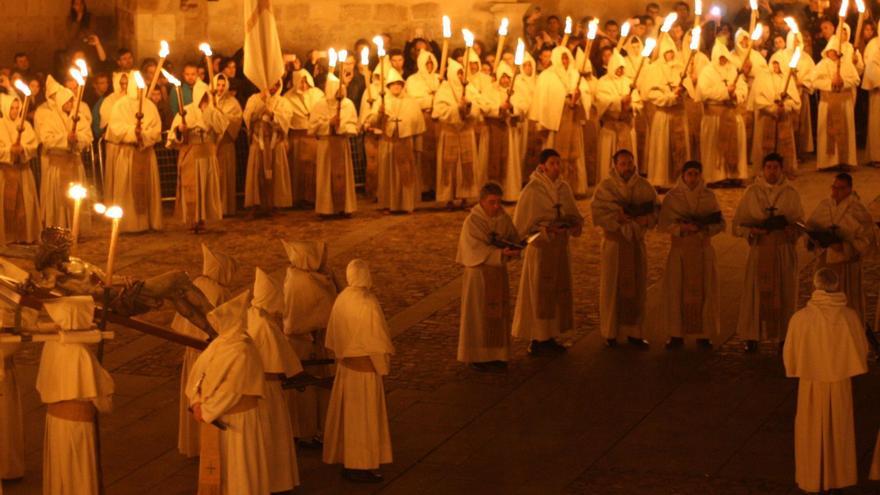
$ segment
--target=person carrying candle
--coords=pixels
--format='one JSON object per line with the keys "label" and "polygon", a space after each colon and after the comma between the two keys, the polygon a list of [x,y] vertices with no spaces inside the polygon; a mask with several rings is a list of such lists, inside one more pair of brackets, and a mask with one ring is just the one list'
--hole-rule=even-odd
{"label": "person carrying candle", "polygon": [[39,237],[40,229],[39,204],[35,180],[29,162],[37,153],[38,143],[36,134],[30,123],[20,117],[24,110],[22,102],[17,96],[0,95],[0,156],[0,201],[2,228],[0,228],[0,244],[13,243],[35,243]]}
{"label": "person carrying candle", "polygon": [[316,186],[315,182],[316,152],[317,142],[314,136],[308,134],[309,119],[316,103],[323,99],[323,92],[315,86],[314,81],[310,73],[304,69],[300,69],[292,73],[292,88],[284,95],[291,102],[292,112],[288,145],[288,157],[292,188],[292,199],[294,206],[308,205],[313,207],[315,200]]}
{"label": "person carrying candle", "polygon": [[752,89],[753,104],[756,114],[754,133],[755,138],[752,149],[752,164],[761,163],[762,157],[772,152],[776,152],[783,156],[786,174],[792,178],[798,166],[793,122],[799,117],[801,105],[800,93],[795,80],[795,74],[789,66],[792,57],[786,50],[776,52],[771,58],[769,70],[757,74]]}
{"label": "person carrying candle", "polygon": [[235,214],[237,209],[237,170],[236,143],[243,123],[241,106],[235,97],[234,92],[230,90],[230,79],[223,73],[214,75],[216,92],[216,109],[223,114],[228,122],[224,132],[218,137],[216,154],[217,154],[220,182],[220,192],[223,211],[223,216],[230,216]]}
{"label": "person carrying candle", "polygon": [[244,121],[248,131],[250,142],[245,188],[244,206],[251,209],[254,217],[270,216],[274,208],[286,208],[292,206],[290,170],[287,158],[287,137],[293,112],[290,101],[280,94],[282,84],[279,79],[268,91],[255,94],[248,99],[243,114]]}
{"label": "person carrying candle", "polygon": [[[608,71],[599,81],[595,97],[597,114],[601,122],[601,129],[599,133],[598,175],[600,182],[611,176],[612,158],[619,151],[623,149],[629,150],[634,156],[638,156],[636,131],[634,123],[635,114],[641,110],[643,106],[639,91],[633,87],[634,81],[627,76],[624,58],[618,53],[613,53],[609,62]],[[643,56],[638,65],[646,63]],[[637,170],[639,166],[636,158]]]}
{"label": "person carrying candle", "polygon": [[437,58],[427,49],[420,51],[417,60],[418,72],[409,76],[406,81],[405,90],[407,95],[417,100],[422,111],[425,124],[425,132],[416,137],[416,149],[418,164],[418,169],[421,179],[421,192],[425,193],[435,190],[437,163],[437,143],[438,133],[437,124],[431,116],[435,95],[440,87],[441,81],[438,71]]}
{"label": "person carrying candle", "polygon": [[332,74],[328,74],[324,98],[318,101],[313,108],[309,121],[309,134],[315,136],[318,141],[316,152],[316,197],[315,212],[322,216],[337,215],[347,217],[357,210],[357,200],[355,192],[353,163],[348,138],[357,133],[358,117],[353,102],[342,93],[340,80]]}
{"label": "person carrying candle", "polygon": [[[646,69],[645,78],[646,93],[644,98],[655,106],[655,110],[646,142],[648,152],[645,167],[648,181],[654,186],[669,187],[676,183],[681,174],[681,167],[693,157],[690,147],[688,121],[684,102],[687,94],[681,75],[686,70],[673,41],[670,36],[664,36],[659,45],[659,58]],[[699,172],[702,180],[702,165]]]}

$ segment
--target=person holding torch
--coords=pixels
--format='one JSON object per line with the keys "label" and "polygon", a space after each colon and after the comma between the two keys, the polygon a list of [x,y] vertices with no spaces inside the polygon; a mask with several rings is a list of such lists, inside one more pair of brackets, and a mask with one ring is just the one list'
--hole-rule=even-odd
{"label": "person holding torch", "polygon": [[[39,237],[40,230],[38,197],[33,172],[28,162],[37,155],[38,142],[36,134],[30,124],[22,116],[26,110],[25,106],[17,96],[9,95],[0,95],[0,158],[0,208],[3,227],[0,231],[0,243],[35,243]],[[26,101],[30,99],[30,92],[27,86],[18,80],[15,86],[24,92]]]}
{"label": "person holding torch", "polygon": [[798,167],[793,123],[800,114],[801,100],[795,79],[801,52],[798,47],[792,56],[785,50],[777,51],[770,59],[770,70],[756,77],[753,89],[755,113],[756,111],[754,142],[752,148],[752,164],[762,163],[763,156],[776,152],[784,158],[783,166],[787,175],[792,179]]}

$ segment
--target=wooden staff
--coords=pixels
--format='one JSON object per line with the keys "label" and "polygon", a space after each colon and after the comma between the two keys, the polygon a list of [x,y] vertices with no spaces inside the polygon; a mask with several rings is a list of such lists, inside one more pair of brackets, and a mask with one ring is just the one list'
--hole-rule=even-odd
{"label": "wooden staff", "polygon": [[646,59],[650,57],[656,45],[656,40],[652,38],[648,38],[645,43],[645,46],[641,54],[641,59],[633,80],[631,85],[629,94],[632,95],[635,90]]}
{"label": "wooden staff", "polygon": [[451,30],[451,25],[449,17],[444,15],[442,18],[443,30],[443,39],[441,53],[441,58],[439,70],[440,82],[446,79],[446,70],[448,57],[449,41],[452,35]]}
{"label": "wooden staff", "polygon": [[758,7],[757,0],[749,0],[750,10],[750,19],[749,32],[753,32],[756,26],[758,17]]}
{"label": "wooden staff", "polygon": [[214,74],[212,56],[212,51],[210,45],[207,43],[201,43],[199,46],[200,51],[204,53],[206,61],[211,97],[211,101],[214,106],[216,106]]}
{"label": "wooden staff", "polygon": [[699,50],[701,30],[699,27],[692,29],[692,36],[690,48],[690,53],[688,59],[680,76],[678,87],[682,86],[687,76],[690,67],[695,57],[696,52]]}
{"label": "wooden staff", "polygon": [[587,40],[585,46],[584,59],[578,72],[578,77],[573,94],[578,94],[579,90],[580,84],[583,79],[587,64],[590,58],[591,49],[598,30],[598,19],[593,19],[588,26]]}
{"label": "wooden staff", "polygon": [[756,41],[760,39],[763,29],[761,24],[758,24],[753,32],[749,38],[749,45],[746,53],[744,58],[742,66],[737,69],[737,73],[733,83],[734,87],[737,84],[744,71],[744,67],[746,63],[750,61],[750,57],[753,50],[753,46]]}
{"label": "wooden staff", "polygon": [[469,83],[470,73],[470,55],[472,48],[474,40],[473,34],[467,29],[463,29],[462,32],[465,41],[466,49],[463,61],[465,80],[464,82],[465,86]]}
{"label": "wooden staff", "polygon": [[80,103],[84,92],[85,80],[79,70],[74,68],[70,69],[70,73],[76,81],[78,86],[74,104],[72,120],[73,121],[71,133],[75,135],[77,131],[77,126],[80,119]]}
{"label": "wooden staff", "polygon": [[572,20],[570,16],[566,16],[565,22],[564,35],[561,42],[560,46],[566,46],[571,34],[572,30]]}
{"label": "wooden staff", "polygon": [[158,81],[159,76],[162,71],[166,58],[170,51],[167,41],[162,40],[160,43],[159,59],[157,67],[154,73],[147,91],[146,95],[150,95],[154,89]]}
{"label": "wooden staff", "polygon": [[865,7],[864,0],[855,0],[858,12],[858,17],[855,37],[854,38],[854,47],[858,49],[861,48],[865,48],[861,45],[863,44],[862,31],[865,13]]}
{"label": "wooden staff", "polygon": [[17,136],[15,144],[20,147],[25,122],[31,96],[31,92],[28,86],[22,80],[16,80],[14,83],[15,88],[25,96],[21,111],[19,117],[19,123],[17,127]]}
{"label": "wooden staff", "polygon": [[701,27],[702,7],[702,0],[695,0],[694,5],[694,27]]}
{"label": "wooden staff", "polygon": [[508,32],[508,27],[509,21],[507,17],[503,17],[501,21],[498,31],[498,43],[492,70],[493,74],[497,73],[497,70],[500,63],[503,52],[504,46]]}

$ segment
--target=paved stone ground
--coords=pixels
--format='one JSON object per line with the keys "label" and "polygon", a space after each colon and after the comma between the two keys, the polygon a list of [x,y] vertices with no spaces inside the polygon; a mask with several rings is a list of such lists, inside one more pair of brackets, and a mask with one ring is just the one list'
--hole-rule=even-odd
{"label": "paved stone ground", "polygon": [[[700,494],[794,493],[792,439],[796,385],[785,377],[774,349],[765,348],[755,355],[743,355],[733,333],[746,250],[743,242],[723,233],[716,239],[723,299],[723,329],[715,352],[682,351],[669,354],[661,349],[664,337],[648,326],[651,351],[606,350],[598,333],[598,232],[591,228],[572,244],[577,329],[564,338],[572,347],[564,357],[529,358],[524,343],[515,343],[507,374],[478,374],[455,362],[459,312],[460,268],[453,264],[459,229],[466,213],[427,209],[410,216],[383,216],[362,202],[362,211],[348,221],[321,221],[309,212],[288,212],[266,221],[227,220],[205,235],[193,236],[173,221],[165,233],[122,237],[118,273],[141,277],[179,268],[198,274],[201,261],[199,242],[232,254],[242,263],[233,285],[245,289],[256,265],[280,275],[287,262],[278,239],[325,239],[329,244],[332,268],[341,276],[348,261],[357,256],[370,261],[379,297],[391,324],[396,348],[392,373],[386,380],[395,462],[383,469],[387,482],[378,486],[354,486],[339,480],[338,467],[322,465],[319,451],[299,451],[303,493],[506,493]],[[195,492],[197,462],[182,458],[175,449],[181,347],[123,328],[115,328],[118,337],[108,345],[105,363],[118,384],[114,413],[101,420],[107,494],[187,494]],[[28,473],[22,481],[3,484],[7,494],[39,494],[44,410],[33,389],[40,347],[30,345],[16,356],[25,407]],[[880,379],[875,365],[869,375],[854,380],[860,473],[863,479],[880,421]],[[805,172],[796,182],[808,211],[827,193],[831,175]],[[649,234],[649,280],[654,285],[661,279],[669,244],[664,235]],[[101,225],[80,248],[84,258],[100,264],[106,255],[107,227]],[[880,195],[880,172],[861,169],[854,175],[864,199]],[[880,280],[880,263],[872,262],[865,271],[872,316]],[[728,222],[743,190],[717,191]],[[810,256],[801,252],[802,288],[809,289]],[[880,493],[880,485],[866,482],[848,493]],[[152,322],[167,323],[173,314],[167,310],[148,315]],[[510,268],[514,296],[521,266],[514,262]],[[658,306],[658,285],[648,294],[651,312]],[[579,201],[579,208],[589,217],[589,201]]]}

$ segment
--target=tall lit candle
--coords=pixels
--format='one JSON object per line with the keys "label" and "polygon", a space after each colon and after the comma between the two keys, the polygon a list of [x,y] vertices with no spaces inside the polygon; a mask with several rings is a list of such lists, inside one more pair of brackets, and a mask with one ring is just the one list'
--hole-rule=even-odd
{"label": "tall lit candle", "polygon": [[31,97],[31,91],[27,84],[17,78],[14,82],[14,87],[24,95],[24,100],[18,120],[19,121],[17,130],[18,134],[16,144],[20,144],[22,135]]}
{"label": "tall lit candle", "polygon": [[630,90],[630,95],[634,91],[636,87],[646,59],[651,56],[657,43],[656,39],[652,38],[647,38],[645,41],[645,45],[641,53],[641,59],[633,80]]}
{"label": "tall lit candle", "polygon": [[146,97],[145,92],[146,85],[142,75],[141,75],[140,71],[134,71],[134,81],[136,85],[138,92],[138,111],[136,115],[138,121],[142,120],[143,116],[143,105],[145,97]]}
{"label": "tall lit candle", "polygon": [[564,33],[560,46],[567,46],[568,41],[572,32],[572,19],[570,16],[566,16],[565,22]]}
{"label": "tall lit candle", "polygon": [[343,80],[342,75],[343,75],[344,65],[348,57],[348,53],[346,49],[342,49],[337,51],[337,67],[339,76],[341,80]]}
{"label": "tall lit candle", "polygon": [[372,88],[372,80],[369,65],[369,60],[370,50],[368,46],[364,46],[361,50],[360,57],[360,63],[362,74],[366,83],[367,100],[371,105],[373,101]]}
{"label": "tall lit candle", "polygon": [[162,73],[164,64],[167,57],[170,52],[168,43],[164,40],[160,41],[159,59],[157,67],[154,73],[149,86],[147,93],[147,95],[151,94],[157,83],[160,73]]}
{"label": "tall lit candle", "polygon": [[[328,61],[329,73],[336,75],[336,71],[338,60],[338,55],[336,49],[331,47],[328,51]],[[325,85],[325,93],[327,89],[326,82]]]}
{"label": "tall lit candle", "polygon": [[[660,30],[660,34],[658,38],[658,43],[662,40],[664,36],[669,36],[668,34],[674,24],[678,18],[678,13],[672,12],[666,16]],[[653,58],[659,57],[659,51],[653,54]]]}
{"label": "tall lit candle", "polygon": [[514,58],[514,73],[508,93],[508,96],[513,92],[516,81],[518,75],[521,71],[524,61],[525,49],[525,45],[522,39],[518,37]]}
{"label": "tall lit candle", "polygon": [[623,47],[625,42],[628,37],[631,30],[631,24],[629,20],[626,20],[621,27],[620,34],[616,47],[616,51],[620,51]]}
{"label": "tall lit candle", "polygon": [[112,206],[106,209],[105,215],[112,220],[111,235],[106,270],[106,285],[108,286],[112,284],[112,279],[117,249],[118,238],[120,221],[123,215],[123,211],[121,207],[117,206]]}
{"label": "tall lit candle", "polygon": [[439,74],[441,81],[445,79],[446,75],[446,69],[448,58],[449,40],[452,36],[451,23],[449,16],[444,15],[442,18],[442,34],[443,36]]}
{"label": "tall lit candle", "polygon": [[377,54],[379,59],[380,79],[380,94],[384,102],[386,69],[386,53],[384,45],[384,39],[381,35],[377,35],[372,40],[377,47]]}
{"label": "tall lit candle", "polygon": [[849,0],[842,0],[839,12],[839,22],[837,28],[837,33],[840,39],[840,46],[841,52],[842,54],[843,44],[846,40],[844,40],[844,33],[843,26],[845,23],[845,19],[847,15]]}
{"label": "tall lit candle", "polygon": [[462,29],[462,33],[465,43],[466,48],[463,61],[463,64],[465,76],[465,84],[469,83],[470,75],[470,56],[474,41],[474,36],[472,32],[467,29]]}
{"label": "tall lit candle", "polygon": [[501,21],[498,31],[498,43],[496,51],[495,58],[493,66],[493,73],[496,73],[503,53],[503,50],[507,35],[508,35],[508,29],[509,21],[507,17],[503,17]]}
{"label": "tall lit candle", "polygon": [[204,42],[199,45],[199,50],[204,54],[209,78],[209,84],[211,92],[211,100],[213,104],[216,104],[215,95],[214,73],[212,55],[213,55],[212,50],[209,44]]}
{"label": "tall lit candle", "polygon": [[82,200],[87,196],[87,189],[78,183],[71,183],[67,193],[68,197],[74,201],[74,208],[72,222],[72,242],[71,253],[75,254],[77,246],[80,228],[80,220]]}
{"label": "tall lit candle", "polygon": [[687,62],[680,76],[679,87],[683,84],[696,53],[699,51],[701,36],[701,27],[697,26],[691,30],[691,38],[689,47],[690,51]]}
{"label": "tall lit candle", "polygon": [[591,53],[591,49],[598,32],[599,18],[594,18],[588,25],[587,37],[587,41],[585,47],[585,55],[580,72],[581,74],[585,71],[587,63],[590,57]]}
{"label": "tall lit candle", "polygon": [[181,117],[183,124],[186,125],[186,111],[183,104],[183,95],[181,87],[181,83],[178,79],[168,72],[162,68],[162,73],[166,78],[175,88],[179,104],[178,105],[179,114]]}
{"label": "tall lit candle", "polygon": [[71,68],[69,72],[76,82],[77,88],[76,96],[74,106],[72,110],[72,119],[73,123],[71,132],[76,135],[78,123],[80,119],[79,113],[80,105],[84,91],[85,84],[85,80],[78,68]]}
{"label": "tall lit candle", "polygon": [[865,12],[865,4],[863,0],[855,0],[856,5],[858,13],[858,17],[855,37],[854,38],[854,47],[858,49],[859,47],[860,49],[863,42],[862,33],[863,24]]}
{"label": "tall lit candle", "polygon": [[702,0],[694,0],[694,27],[701,27],[702,9]]}
{"label": "tall lit candle", "polygon": [[749,32],[754,31],[757,21],[758,17],[758,5],[757,0],[749,0],[750,12],[750,21]]}

